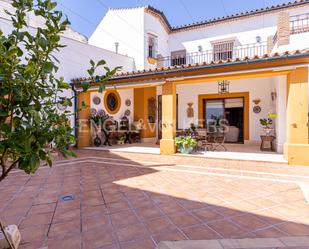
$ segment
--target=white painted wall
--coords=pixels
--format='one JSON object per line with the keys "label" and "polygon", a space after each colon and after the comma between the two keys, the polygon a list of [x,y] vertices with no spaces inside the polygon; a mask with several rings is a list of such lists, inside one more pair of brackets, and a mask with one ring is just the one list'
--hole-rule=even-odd
{"label": "white painted wall", "polygon": [[152,69],[156,68],[156,64],[154,65],[149,64],[147,60],[148,51],[147,50],[147,36],[149,33],[154,35],[158,37],[158,49],[157,54],[159,54],[163,56],[163,57],[168,56],[169,56],[170,53],[168,41],[169,39],[169,35],[164,28],[158,19],[152,15],[148,13],[145,13],[145,21],[144,19],[145,25],[144,29],[145,35],[145,46],[144,44],[145,50],[145,69]]}
{"label": "white painted wall", "polygon": [[[134,109],[133,111],[134,105],[134,93],[133,89],[125,89],[121,90],[121,89],[116,91],[120,94],[121,104],[119,111],[116,114],[112,115],[109,114],[111,116],[117,121],[119,121],[123,117],[126,110],[130,110],[130,116],[127,116],[129,120],[130,123],[132,123],[134,118]],[[105,108],[104,103],[104,96],[106,92],[105,91],[102,93],[96,92],[92,92],[90,98],[90,103],[91,101],[90,107],[97,110],[97,111],[102,110],[103,110],[108,114],[108,113]],[[92,101],[94,97],[98,97],[102,100],[101,101],[99,105],[95,105]],[[131,104],[129,107],[124,104],[127,99],[131,100]]]}
{"label": "white painted wall", "polygon": [[287,89],[286,84],[287,80],[286,76],[278,76],[273,78],[273,90],[276,94],[277,96],[275,102],[275,106],[274,110],[277,114],[277,118],[275,122],[276,130],[276,142],[277,152],[283,153],[283,146],[286,140],[286,99]]}
{"label": "white painted wall", "polygon": [[144,32],[144,7],[138,7],[140,8],[122,9],[110,9],[103,18],[101,22],[96,29],[89,39],[89,44],[97,46],[111,51],[115,51],[115,43],[118,42],[119,44],[119,50],[118,50],[120,54],[127,55],[135,59],[136,67],[138,69],[144,69],[144,59],[145,51],[144,47],[145,43]]}

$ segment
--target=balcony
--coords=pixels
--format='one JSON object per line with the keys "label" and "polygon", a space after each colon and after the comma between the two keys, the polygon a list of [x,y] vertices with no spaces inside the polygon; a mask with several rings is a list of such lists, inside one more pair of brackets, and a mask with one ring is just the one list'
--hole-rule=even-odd
{"label": "balcony", "polygon": [[200,52],[188,53],[182,56],[175,56],[159,57],[157,60],[157,68],[163,67],[167,67],[179,65],[183,65],[201,63],[208,63],[222,61],[220,60],[237,59],[235,58],[243,59],[247,57],[262,56],[267,54],[267,42],[259,42],[261,43],[256,43],[243,45],[239,46],[235,46],[230,50],[226,50],[222,51],[218,50],[208,50]]}
{"label": "balcony", "polygon": [[296,34],[300,33],[309,32],[309,13],[304,14],[292,16],[290,18],[290,26],[291,34]]}

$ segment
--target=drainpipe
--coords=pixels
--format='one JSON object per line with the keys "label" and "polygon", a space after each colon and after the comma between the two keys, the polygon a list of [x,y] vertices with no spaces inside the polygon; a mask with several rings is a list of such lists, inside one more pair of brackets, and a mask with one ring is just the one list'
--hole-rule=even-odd
{"label": "drainpipe", "polygon": [[[74,129],[74,136],[77,140],[77,92],[73,84],[72,83],[71,88],[73,92],[74,100],[74,127],[73,125]],[[77,145],[76,140],[74,146],[76,147]]]}

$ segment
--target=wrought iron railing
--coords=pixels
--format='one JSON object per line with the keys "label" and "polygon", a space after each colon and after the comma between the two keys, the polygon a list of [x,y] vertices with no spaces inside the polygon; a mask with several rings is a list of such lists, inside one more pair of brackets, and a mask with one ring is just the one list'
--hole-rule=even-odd
{"label": "wrought iron railing", "polygon": [[309,32],[309,13],[304,14],[292,16],[290,18],[290,26],[291,34],[296,34],[305,32]]}
{"label": "wrought iron railing", "polygon": [[239,46],[234,46],[231,51],[209,50],[200,52],[188,53],[182,56],[173,56],[161,57],[157,59],[157,67],[166,67],[180,65],[194,64],[198,63],[202,63],[207,62],[205,63],[217,62],[221,60],[234,59],[238,58],[243,59],[247,57],[262,56],[267,54],[267,42],[259,42],[261,43],[256,43],[243,45]]}

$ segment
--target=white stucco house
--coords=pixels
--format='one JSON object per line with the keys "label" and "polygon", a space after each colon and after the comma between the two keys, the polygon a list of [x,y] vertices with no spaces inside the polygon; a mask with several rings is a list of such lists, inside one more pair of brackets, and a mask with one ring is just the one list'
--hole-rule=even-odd
{"label": "white stucco house", "polygon": [[[298,155],[308,150],[308,129],[307,125],[308,107],[308,87],[306,83],[300,85],[301,81],[308,82],[309,17],[309,0],[301,0],[268,7],[177,27],[172,27],[164,14],[151,6],[109,9],[98,26],[89,39],[89,44],[119,53],[134,58],[137,70],[130,73],[120,73],[109,82],[118,89],[120,106],[122,106],[126,99],[130,99],[134,108],[128,118],[133,121],[141,120],[148,125],[154,123],[156,129],[142,130],[142,140],[154,142],[160,140],[161,154],[171,154],[175,152],[174,141],[177,131],[189,128],[192,123],[201,128],[208,127],[208,119],[220,116],[227,119],[233,134],[228,134],[229,142],[259,145],[265,132],[259,120],[268,117],[268,113],[277,113],[274,123],[275,151],[285,154],[285,158],[290,162],[309,163],[308,160]],[[102,109],[117,118],[124,116],[124,108],[119,108],[116,113],[110,111],[104,103],[98,106],[93,104],[90,108]],[[84,134],[79,142],[80,147],[91,145],[91,141]],[[156,111],[153,115],[149,107],[151,98],[156,100]],[[89,91],[90,101],[99,94]],[[106,91],[98,96],[103,99],[110,93]],[[77,90],[80,79],[72,80]],[[295,82],[299,83],[299,88],[292,86]]]}
{"label": "white stucco house", "polygon": [[[80,83],[92,80],[85,78],[89,60],[105,59],[110,67],[123,66],[122,70],[107,83],[107,89],[102,94],[97,92],[98,86],[94,82],[89,92],[78,95],[76,104],[86,101],[90,106],[78,114],[78,120],[89,118],[91,109],[98,111],[102,110],[118,121],[125,115],[131,123],[143,121],[144,128],[141,132],[142,141],[154,144],[159,142],[161,154],[175,154],[175,138],[178,133],[189,128],[193,124],[201,129],[206,129],[215,121],[225,119],[229,128],[226,142],[246,146],[254,146],[258,149],[265,132],[259,120],[268,117],[268,113],[277,113],[272,126],[273,150],[284,155],[285,159],[291,164],[309,164],[309,158],[304,155],[309,152],[308,133],[308,123],[309,33],[309,0],[296,1],[231,15],[173,28],[164,13],[150,6],[114,9],[110,8],[88,40],[71,29],[62,36],[63,43],[67,45],[58,56],[61,65],[59,73],[72,83],[74,90],[80,91]],[[89,124],[77,133],[78,148],[93,146],[93,133]],[[1,13],[0,18],[0,28],[7,32],[11,29],[8,17]],[[29,17],[32,29],[41,24]],[[1,0],[0,9],[8,5],[9,0]]]}

